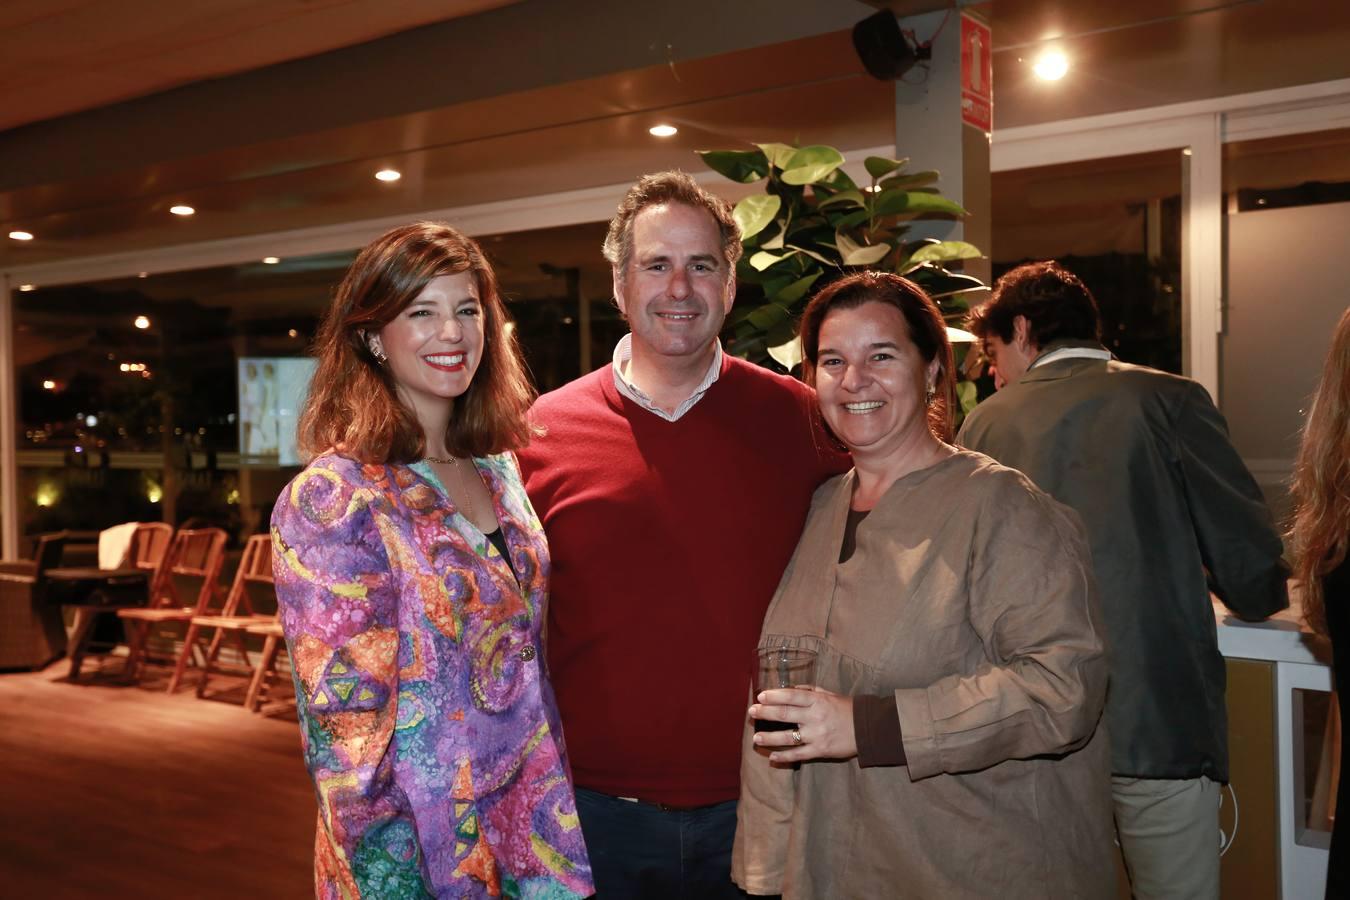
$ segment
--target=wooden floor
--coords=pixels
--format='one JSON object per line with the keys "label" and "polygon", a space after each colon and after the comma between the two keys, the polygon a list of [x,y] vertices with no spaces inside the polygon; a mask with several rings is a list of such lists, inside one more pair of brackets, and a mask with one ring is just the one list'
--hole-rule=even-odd
{"label": "wooden floor", "polygon": [[167,673],[153,669],[143,686],[123,686],[112,677],[122,660],[108,659],[90,684],[67,684],[64,660],[39,673],[0,673],[0,896],[16,898],[311,898],[315,798],[302,762],[293,706],[255,716],[241,709],[243,683],[226,677],[212,680],[226,690],[216,699],[198,699],[190,686],[171,697],[164,693]]}

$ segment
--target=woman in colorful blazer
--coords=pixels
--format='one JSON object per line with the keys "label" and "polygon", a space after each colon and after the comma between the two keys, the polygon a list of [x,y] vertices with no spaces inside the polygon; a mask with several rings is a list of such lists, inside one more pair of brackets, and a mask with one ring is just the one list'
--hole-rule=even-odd
{"label": "woman in colorful blazer", "polygon": [[487,897],[572,898],[593,893],[562,735],[540,645],[549,563],[543,532],[522,486],[513,450],[528,441],[525,413],[533,396],[490,269],[477,244],[444,224],[422,223],[394,229],[363,250],[345,277],[317,338],[318,365],[299,427],[299,443],[314,460],[282,491],[272,515],[274,566],[281,618],[294,667],[305,760],[317,792],[316,895],[322,898]]}

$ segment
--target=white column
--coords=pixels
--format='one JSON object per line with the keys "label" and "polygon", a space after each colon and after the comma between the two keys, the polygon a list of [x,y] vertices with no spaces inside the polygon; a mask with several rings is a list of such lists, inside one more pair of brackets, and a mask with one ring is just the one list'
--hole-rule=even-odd
{"label": "white column", "polygon": [[16,559],[19,555],[19,541],[21,524],[19,518],[16,433],[18,422],[17,393],[17,367],[14,352],[14,298],[9,277],[5,275],[0,281],[0,547],[4,559]]}
{"label": "white column", "polygon": [[1219,405],[1219,334],[1223,329],[1222,176],[1221,114],[1213,113],[1201,118],[1195,125],[1187,147],[1184,167],[1183,212],[1183,368],[1187,375],[1202,384]]}

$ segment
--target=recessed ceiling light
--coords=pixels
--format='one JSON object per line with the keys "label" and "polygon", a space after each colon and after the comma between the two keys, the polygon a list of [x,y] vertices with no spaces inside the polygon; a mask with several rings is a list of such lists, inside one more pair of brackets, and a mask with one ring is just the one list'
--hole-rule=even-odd
{"label": "recessed ceiling light", "polygon": [[27,283],[19,285],[18,290],[21,292],[30,292],[36,290],[37,285]]}
{"label": "recessed ceiling light", "polygon": [[54,390],[56,386],[56,381],[48,379],[42,382],[43,388],[47,390]]}
{"label": "recessed ceiling light", "polygon": [[142,330],[150,328],[150,320],[145,315],[140,315],[135,318],[133,323],[136,328]]}
{"label": "recessed ceiling light", "polygon": [[400,171],[386,168],[378,171],[374,174],[376,179],[385,182],[393,182],[398,181],[402,176]]}
{"label": "recessed ceiling light", "polygon": [[298,337],[298,330],[293,328],[288,330],[288,335],[290,338],[294,338]]}
{"label": "recessed ceiling light", "polygon": [[1038,77],[1044,80],[1052,81],[1062,79],[1069,69],[1069,62],[1067,58],[1061,51],[1054,49],[1044,51],[1033,64],[1033,70]]}
{"label": "recessed ceiling light", "polygon": [[191,206],[179,204],[171,207],[170,212],[175,215],[182,216],[189,216],[194,214],[196,210]]}
{"label": "recessed ceiling light", "polygon": [[653,126],[648,130],[650,134],[657,137],[671,137],[678,133],[678,129],[675,126],[663,123]]}
{"label": "recessed ceiling light", "polygon": [[34,234],[20,230],[15,230],[8,233],[8,237],[14,240],[23,241],[29,241],[34,239]]}
{"label": "recessed ceiling light", "polygon": [[270,265],[275,265],[280,263],[280,258],[273,256],[269,256],[262,258],[261,262]]}

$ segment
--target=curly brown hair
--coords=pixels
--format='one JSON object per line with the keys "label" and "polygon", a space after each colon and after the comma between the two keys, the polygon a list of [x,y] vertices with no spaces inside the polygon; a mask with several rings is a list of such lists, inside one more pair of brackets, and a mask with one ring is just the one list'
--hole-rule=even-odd
{"label": "curly brown hair", "polygon": [[436,277],[472,271],[484,312],[483,358],[466,392],[454,401],[445,446],[456,456],[481,456],[525,446],[531,436],[525,415],[535,396],[491,268],[477,243],[446,223],[420,222],[393,228],[363,249],[346,273],[317,333],[314,350],[317,362],[298,429],[298,448],[309,458],[330,450],[367,463],[409,463],[422,457],[427,442],[415,414],[397,398],[391,374],[372,355],[365,338],[394,319]]}
{"label": "curly brown hair", "polygon": [[1043,261],[1016,266],[998,279],[989,300],[971,311],[967,317],[967,329],[983,340],[995,335],[1007,344],[1013,341],[1015,318],[1025,316],[1029,326],[1028,337],[1036,348],[1042,349],[1055,340],[1067,339],[1100,340],[1100,318],[1097,305],[1090,291],[1078,277],[1054,261]]}
{"label": "curly brown hair", "polygon": [[[803,356],[802,371],[803,381],[815,388],[820,332],[827,314],[837,309],[853,309],[869,302],[879,302],[893,306],[903,315],[911,339],[926,364],[939,359],[939,370],[935,380],[935,397],[927,412],[928,428],[940,440],[950,442],[953,436],[956,396],[953,354],[942,315],[937,305],[919,285],[895,273],[867,271],[845,276],[833,282],[813,297],[803,313],[799,327]],[[842,446],[826,423],[822,423],[833,439]]]}
{"label": "curly brown hair", "polygon": [[1295,575],[1301,585],[1304,617],[1310,626],[1325,635],[1327,627],[1321,577],[1343,562],[1350,546],[1350,310],[1344,312],[1337,325],[1306,422],[1291,487],[1295,503],[1291,532]]}

